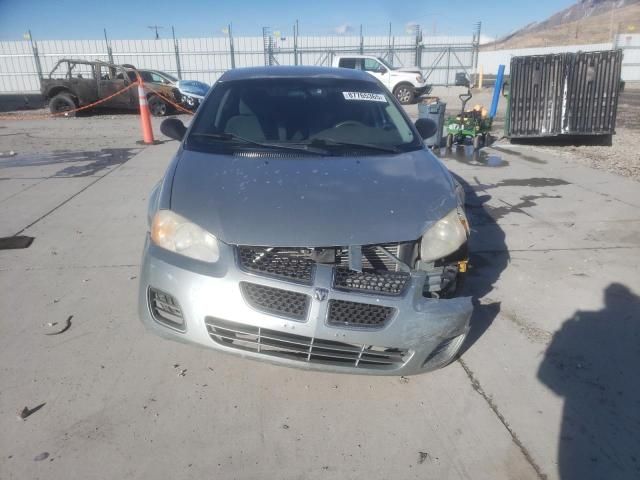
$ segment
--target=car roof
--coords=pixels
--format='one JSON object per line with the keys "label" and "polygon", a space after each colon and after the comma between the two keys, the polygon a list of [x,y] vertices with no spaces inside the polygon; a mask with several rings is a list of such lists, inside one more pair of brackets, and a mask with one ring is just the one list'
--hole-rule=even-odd
{"label": "car roof", "polygon": [[263,67],[258,67],[238,68],[229,70],[220,77],[219,81],[230,81],[250,79],[275,78],[307,78],[311,77],[316,78],[358,80],[375,83],[376,79],[365,72],[353,69],[311,66],[267,66]]}
{"label": "car roof", "polygon": [[379,58],[378,56],[373,54],[371,55],[351,54],[347,54],[349,55],[335,55],[335,58]]}

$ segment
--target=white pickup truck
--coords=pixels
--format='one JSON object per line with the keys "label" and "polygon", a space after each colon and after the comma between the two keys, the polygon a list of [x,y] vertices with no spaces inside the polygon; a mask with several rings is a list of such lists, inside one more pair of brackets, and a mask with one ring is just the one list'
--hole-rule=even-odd
{"label": "white pickup truck", "polygon": [[382,59],[376,56],[360,55],[341,55],[333,57],[332,67],[357,69],[365,71],[380,80],[389,91],[403,104],[408,104],[413,102],[415,97],[422,95],[430,91],[431,86],[427,84],[420,69],[416,67],[401,68],[392,66]]}

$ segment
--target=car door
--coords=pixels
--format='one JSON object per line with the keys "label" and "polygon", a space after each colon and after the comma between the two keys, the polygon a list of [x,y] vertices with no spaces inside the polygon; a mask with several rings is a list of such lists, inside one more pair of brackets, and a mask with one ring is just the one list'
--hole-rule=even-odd
{"label": "car door", "polygon": [[67,79],[70,89],[78,99],[80,105],[85,105],[93,102],[98,99],[98,95],[95,68],[93,64],[82,62],[77,63],[69,63]]}
{"label": "car door", "polygon": [[371,58],[365,58],[363,65],[363,70],[372,75],[382,82],[387,88],[390,88],[390,73],[386,67],[380,63],[377,59]]}
{"label": "car door", "polygon": [[[98,65],[95,67],[99,69],[98,90],[99,98],[104,99],[127,87],[131,83],[128,76],[125,71],[117,68],[106,65]],[[114,96],[105,102],[100,106],[115,108],[130,108],[136,104],[132,104],[132,99],[136,97],[135,87],[128,91]]]}

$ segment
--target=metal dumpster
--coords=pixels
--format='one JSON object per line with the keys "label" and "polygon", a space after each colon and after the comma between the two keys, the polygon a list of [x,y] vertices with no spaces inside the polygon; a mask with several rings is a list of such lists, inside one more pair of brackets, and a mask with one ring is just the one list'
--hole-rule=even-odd
{"label": "metal dumpster", "polygon": [[515,57],[511,59],[510,80],[510,105],[508,118],[506,124],[506,136],[510,138],[544,137],[564,135],[611,135],[615,133],[615,124],[619,89],[622,54],[621,49],[607,51],[585,52]]}
{"label": "metal dumpster", "polygon": [[434,135],[424,140],[425,145],[429,147],[441,147],[442,135],[444,126],[446,103],[433,98],[431,99],[426,99],[419,103],[418,106],[419,118],[428,118],[434,121],[437,127],[436,132]]}

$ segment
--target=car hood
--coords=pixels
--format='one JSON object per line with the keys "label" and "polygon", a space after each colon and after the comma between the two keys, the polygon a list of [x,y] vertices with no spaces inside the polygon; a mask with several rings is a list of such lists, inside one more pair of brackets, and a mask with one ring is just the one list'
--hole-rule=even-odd
{"label": "car hood", "polygon": [[290,158],[277,158],[280,152],[272,152],[263,158],[211,154],[182,150],[173,178],[170,205],[172,210],[204,228],[226,243],[257,246],[308,247],[360,245],[415,240],[431,225],[457,206],[457,202],[452,178],[443,165],[427,149],[397,155],[336,157],[282,155]]}
{"label": "car hood", "polygon": [[179,80],[176,85],[180,92],[184,94],[189,94],[200,97],[204,98],[211,86],[203,82],[191,80]]}
{"label": "car hood", "polygon": [[415,67],[400,67],[394,69],[394,72],[407,73],[412,73],[421,74],[422,72],[419,68]]}

